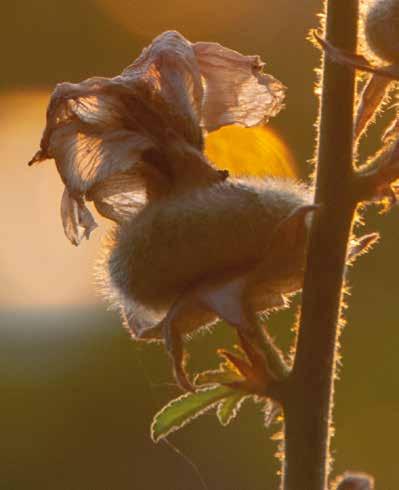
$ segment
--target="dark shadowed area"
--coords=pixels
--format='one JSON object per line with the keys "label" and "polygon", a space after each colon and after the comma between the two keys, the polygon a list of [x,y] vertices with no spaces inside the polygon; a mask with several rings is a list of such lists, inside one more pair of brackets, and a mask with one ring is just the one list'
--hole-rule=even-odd
{"label": "dark shadowed area", "polygon": [[[239,1],[205,0],[197,5],[177,0],[68,0],[17,0],[2,4],[0,39],[2,74],[0,78],[0,210],[0,394],[0,489],[8,490],[126,490],[130,489],[201,490],[201,480],[187,461],[164,443],[153,444],[148,433],[153,414],[180,392],[173,383],[169,362],[161,346],[131,342],[116,313],[108,312],[96,295],[92,272],[105,222],[94,238],[74,249],[63,236],[58,210],[62,186],[53,163],[47,162],[31,170],[25,165],[37,149],[44,124],[47,96],[56,82],[75,81],[94,75],[112,76],[129,64],[155,35],[166,29],[177,29],[192,41],[203,40],[216,41],[247,54],[259,53],[267,63],[267,70],[288,86],[287,107],[270,125],[293,156],[303,179],[310,175],[317,101],[314,90],[319,53],[305,38],[310,28],[317,26],[322,1],[258,0]],[[397,310],[398,292],[399,211],[397,207],[388,215],[378,218],[376,209],[367,212],[367,231],[379,229],[383,241],[369,255],[362,257],[348,275],[351,292],[346,317],[348,324],[342,337],[342,365],[336,395],[334,454],[336,474],[348,469],[366,471],[376,476],[377,488],[391,490],[399,486],[396,458],[399,435],[399,388],[397,358],[399,346]],[[264,430],[258,405],[246,401],[238,418],[227,428],[221,427],[212,411],[169,439],[198,469],[210,490],[271,490],[277,487],[277,443],[270,438],[280,430],[279,424]],[[217,366],[215,348],[236,342],[233,330],[222,324],[211,334],[196,336],[189,345],[191,370]],[[270,318],[270,329],[282,346],[288,346],[297,306]],[[376,148],[381,126],[373,128],[361,154],[369,153]]]}

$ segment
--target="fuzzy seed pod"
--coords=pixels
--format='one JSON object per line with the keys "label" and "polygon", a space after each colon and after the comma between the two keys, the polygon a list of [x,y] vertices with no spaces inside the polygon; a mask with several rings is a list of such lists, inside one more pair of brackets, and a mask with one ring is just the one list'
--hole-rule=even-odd
{"label": "fuzzy seed pod", "polygon": [[390,63],[399,63],[399,0],[370,0],[369,4],[367,4],[364,22],[364,31],[366,40],[369,47],[378,57]]}
{"label": "fuzzy seed pod", "polygon": [[[248,303],[254,311],[262,312],[285,304],[284,294],[295,292],[302,287],[307,227],[306,213],[297,220],[288,220],[290,216],[311,202],[310,194],[305,187],[290,180],[270,178],[265,180],[247,179],[231,179],[178,196],[171,196],[157,201],[146,207],[130,221],[123,224],[114,230],[108,240],[107,252],[101,266],[100,276],[107,285],[107,295],[113,298],[124,313],[125,320],[132,333],[139,337],[157,336],[159,331],[150,331],[165,315],[178,298],[197,284],[222,284],[242,275],[247,276]],[[182,328],[185,332],[200,327],[217,319],[211,315],[199,315],[197,307],[184,318]]]}

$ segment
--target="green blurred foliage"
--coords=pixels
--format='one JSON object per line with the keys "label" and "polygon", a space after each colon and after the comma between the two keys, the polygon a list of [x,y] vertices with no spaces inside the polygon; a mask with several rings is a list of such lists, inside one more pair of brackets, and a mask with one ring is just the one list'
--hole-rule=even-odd
{"label": "green blurred foliage", "polygon": [[[171,377],[169,363],[161,346],[132,343],[117,316],[98,309],[69,309],[2,311],[0,318],[0,389],[1,393],[0,488],[6,490],[121,490],[136,489],[195,490],[201,488],[198,477],[186,461],[163,443],[154,446],[149,437],[150,419],[159,408],[178,393]],[[336,393],[334,454],[336,472],[348,469],[368,471],[376,476],[378,488],[393,489],[399,485],[396,456],[399,433],[399,388],[397,361],[399,347],[396,312],[398,291],[396,258],[399,245],[398,210],[394,209],[389,216],[380,217],[373,211],[368,213],[368,229],[380,229],[383,239],[375,251],[360,259],[349,276],[352,291],[346,316],[348,323],[342,338],[343,365]],[[1,90],[46,87],[63,80],[75,81],[95,74],[112,76],[134,59],[148,39],[130,33],[91,1],[16,0],[2,3],[0,50],[2,62]],[[270,0],[251,4],[252,22],[236,26],[217,26],[209,18],[209,38],[246,52],[257,52],[268,61],[269,70],[289,87],[287,109],[273,122],[302,164],[302,176],[310,172],[305,163],[312,156],[317,102],[313,93],[318,53],[305,39],[308,29],[317,25],[316,14],[321,6],[319,1],[293,2],[286,0]],[[174,444],[197,464],[210,489],[227,490],[256,490],[277,488],[276,443],[268,440],[273,431],[262,429],[262,416],[257,407],[246,401],[237,420],[226,428],[221,428],[212,412],[171,437]],[[188,345],[192,355],[190,367],[194,370],[216,366],[215,348],[233,343],[232,329],[220,325],[212,335],[199,335]],[[271,329],[280,344],[287,346],[292,336],[289,332],[296,308],[271,318]],[[140,2],[137,2],[137,16],[132,22],[140,23]],[[361,150],[365,153],[375,147],[375,141]],[[159,10],[168,9],[167,3],[159,1]]]}

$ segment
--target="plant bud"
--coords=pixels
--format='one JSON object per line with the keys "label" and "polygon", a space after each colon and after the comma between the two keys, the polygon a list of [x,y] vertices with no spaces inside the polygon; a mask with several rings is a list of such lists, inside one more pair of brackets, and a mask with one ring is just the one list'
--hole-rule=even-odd
{"label": "plant bud", "polygon": [[[134,303],[136,311],[148,310],[154,312],[156,317],[162,318],[178,298],[186,291],[204,281],[224,282],[238,275],[246,274],[267,260],[267,264],[263,266],[250,300],[256,311],[264,311],[271,307],[270,298],[283,298],[283,294],[295,292],[302,287],[307,232],[306,217],[300,218],[299,225],[284,221],[296,210],[311,203],[311,198],[307,188],[289,180],[269,178],[264,180],[248,179],[228,179],[210,186],[175,196],[171,195],[149,205],[131,220],[116,228],[108,242],[107,256],[102,266],[102,275],[108,285],[108,295],[117,299],[118,306]],[[190,329],[197,328],[202,325],[195,324]]]}
{"label": "plant bud", "polygon": [[374,478],[368,474],[362,473],[355,473],[347,472],[338,478],[333,486],[333,489],[338,490],[374,490]]}
{"label": "plant bud", "polygon": [[390,63],[399,63],[399,0],[371,0],[366,6],[366,10],[364,22],[364,30],[367,43],[372,52],[382,59]]}

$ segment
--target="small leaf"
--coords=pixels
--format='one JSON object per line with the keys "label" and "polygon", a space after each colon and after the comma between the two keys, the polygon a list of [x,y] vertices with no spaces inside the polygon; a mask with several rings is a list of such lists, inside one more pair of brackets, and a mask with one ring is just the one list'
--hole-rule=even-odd
{"label": "small leaf", "polygon": [[357,140],[373,119],[379,108],[382,105],[384,98],[389,91],[389,87],[392,81],[389,79],[376,74],[372,74],[366,83],[361,93],[357,111],[354,133],[354,139]]}
{"label": "small leaf", "polygon": [[236,392],[231,395],[223,400],[219,405],[217,411],[217,416],[221,425],[226,426],[235,418],[243,402],[247,396],[245,393]]}
{"label": "small leaf", "polygon": [[151,436],[154,442],[158,441],[169,434],[179,429],[214,406],[223,399],[235,393],[234,389],[224,386],[218,386],[199,390],[193,393],[187,393],[172,401],[158,412],[154,418],[151,427]]}
{"label": "small leaf", "polygon": [[244,380],[244,378],[234,371],[228,370],[224,371],[218,370],[211,370],[199,373],[195,378],[194,383],[196,385],[219,384],[219,385],[240,382]]}

